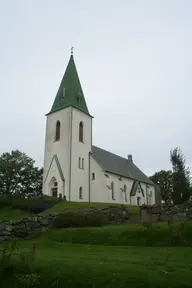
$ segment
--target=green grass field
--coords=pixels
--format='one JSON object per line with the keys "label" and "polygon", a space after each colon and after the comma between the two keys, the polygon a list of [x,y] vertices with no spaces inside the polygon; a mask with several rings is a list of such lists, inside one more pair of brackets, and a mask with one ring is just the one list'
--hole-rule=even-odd
{"label": "green grass field", "polygon": [[[99,288],[106,287],[110,288],[123,287],[149,288],[162,287],[182,288],[191,287],[192,275],[192,263],[191,258],[192,252],[192,248],[186,247],[157,247],[136,247],[92,245],[73,244],[61,243],[45,238],[46,234],[37,239],[36,259],[40,275],[40,283],[38,287],[75,287],[97,287]],[[22,252],[31,247],[32,241],[19,242],[19,248]],[[11,287],[25,287],[23,286],[13,286],[13,282]]]}

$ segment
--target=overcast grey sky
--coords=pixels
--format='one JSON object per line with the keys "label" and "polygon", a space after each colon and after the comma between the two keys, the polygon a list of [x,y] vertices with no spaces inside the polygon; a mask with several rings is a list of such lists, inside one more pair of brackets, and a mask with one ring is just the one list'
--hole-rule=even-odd
{"label": "overcast grey sky", "polygon": [[0,0],[0,141],[0,153],[19,148],[37,161],[37,165],[43,165],[46,114],[50,109],[69,59],[71,46],[75,46],[74,55],[77,68],[90,113],[94,116],[93,129],[93,140],[94,144],[122,156],[132,153],[134,162],[148,175],[161,169],[166,169],[170,167],[169,158],[170,149],[180,145],[186,157],[188,164],[192,164],[192,153],[191,149],[192,135],[192,34],[192,1],[182,0],[94,0]]}

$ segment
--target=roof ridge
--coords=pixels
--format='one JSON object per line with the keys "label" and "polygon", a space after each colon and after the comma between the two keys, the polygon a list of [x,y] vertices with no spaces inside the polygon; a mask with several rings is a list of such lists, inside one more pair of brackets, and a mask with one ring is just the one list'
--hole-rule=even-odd
{"label": "roof ridge", "polygon": [[[92,145],[92,146],[102,150],[113,155],[128,161],[128,159],[119,155],[114,153],[107,150],[94,145]],[[135,163],[131,162],[129,163],[133,163],[133,164]]]}
{"label": "roof ridge", "polygon": [[116,174],[129,178],[140,181],[144,183],[150,184],[154,185],[154,184],[144,172],[142,172],[136,164],[126,158],[123,158],[123,157],[106,150],[94,145],[92,145],[92,152],[93,156],[95,159],[104,169],[106,171]]}

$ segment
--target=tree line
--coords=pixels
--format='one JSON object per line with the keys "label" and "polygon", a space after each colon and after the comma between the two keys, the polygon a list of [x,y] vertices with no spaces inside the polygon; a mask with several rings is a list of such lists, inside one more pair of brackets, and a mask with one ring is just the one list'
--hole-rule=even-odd
{"label": "tree line", "polygon": [[[35,166],[35,161],[24,153],[18,150],[14,150],[9,153],[8,152],[4,153],[0,156],[0,195],[8,195],[19,194],[32,195],[34,196],[42,194],[43,168],[39,168]],[[190,171],[189,167],[186,167],[186,160],[184,155],[180,148],[178,147],[170,151],[170,159],[172,166],[172,170],[162,170],[149,177],[159,188],[162,200],[166,203],[172,202],[175,204],[180,204],[186,202],[192,194],[192,189],[190,175]]]}
{"label": "tree line", "polygon": [[24,153],[18,150],[14,150],[9,153],[8,152],[4,153],[0,156],[0,195],[4,195],[6,196],[18,194],[32,195],[35,196],[40,195],[42,192],[43,172],[43,168],[39,168],[35,166],[35,161]]}
{"label": "tree line", "polygon": [[149,177],[159,188],[161,196],[161,198],[165,203],[169,203],[180,204],[187,202],[192,194],[192,189],[191,182],[190,171],[189,167],[186,166],[186,160],[184,155],[181,149],[177,147],[177,148],[172,149],[170,152],[170,159],[172,166],[172,170],[162,170]]}

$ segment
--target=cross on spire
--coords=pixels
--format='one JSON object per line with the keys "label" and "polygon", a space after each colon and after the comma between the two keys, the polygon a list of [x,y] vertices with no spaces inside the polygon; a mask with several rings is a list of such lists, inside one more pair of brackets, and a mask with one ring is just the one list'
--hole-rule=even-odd
{"label": "cross on spire", "polygon": [[71,55],[73,55],[73,53],[74,47],[72,46],[70,50],[71,50]]}

